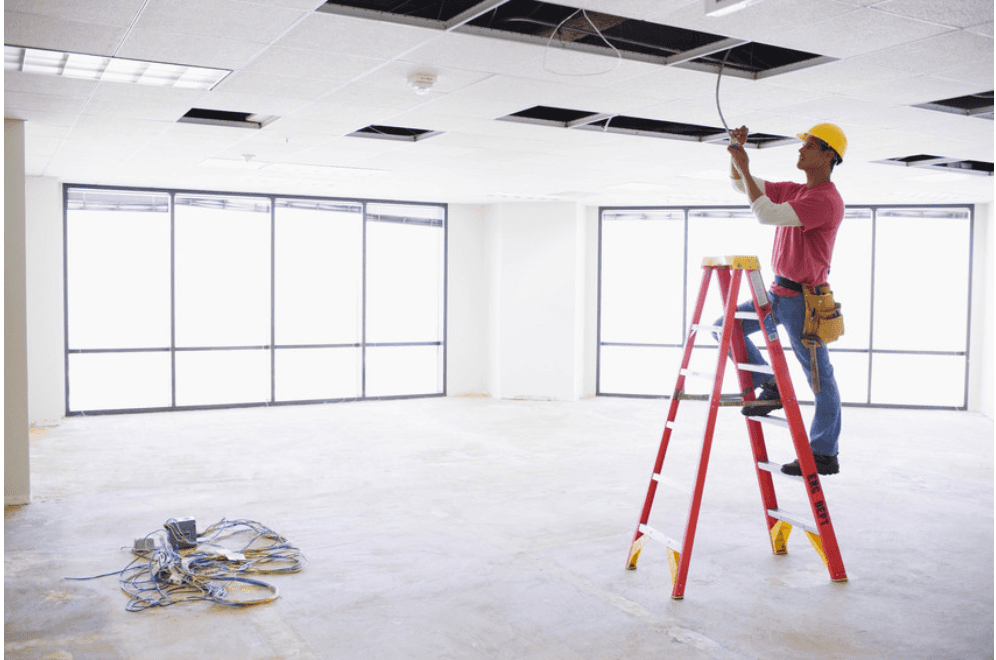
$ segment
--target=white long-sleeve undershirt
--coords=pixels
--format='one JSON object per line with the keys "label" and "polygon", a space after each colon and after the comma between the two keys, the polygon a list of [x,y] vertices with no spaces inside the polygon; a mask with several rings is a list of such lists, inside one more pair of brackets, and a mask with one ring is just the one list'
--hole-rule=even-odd
{"label": "white long-sleeve undershirt", "polygon": [[[757,177],[753,177],[755,183],[762,192],[762,196],[751,203],[751,209],[755,216],[761,224],[776,226],[784,226],[791,227],[802,226],[800,219],[789,203],[775,204],[765,194],[765,181]],[[730,178],[734,189],[746,194],[746,186],[742,179]]]}

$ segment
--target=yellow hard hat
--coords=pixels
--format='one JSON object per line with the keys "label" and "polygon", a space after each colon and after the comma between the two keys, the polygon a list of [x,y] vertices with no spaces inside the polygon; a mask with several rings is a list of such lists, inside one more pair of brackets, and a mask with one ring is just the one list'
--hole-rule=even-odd
{"label": "yellow hard hat", "polygon": [[821,123],[812,127],[807,133],[796,135],[799,139],[804,141],[811,136],[820,139],[833,149],[837,154],[841,163],[847,148],[847,139],[840,127],[830,123]]}

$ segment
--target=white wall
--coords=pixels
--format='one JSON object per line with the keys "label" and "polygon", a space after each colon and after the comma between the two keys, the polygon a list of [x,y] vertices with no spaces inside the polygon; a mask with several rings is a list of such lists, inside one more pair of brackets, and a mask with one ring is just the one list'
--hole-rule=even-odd
{"label": "white wall", "polygon": [[4,505],[26,504],[30,499],[30,486],[27,336],[26,307],[27,290],[25,280],[26,263],[25,230],[26,209],[24,157],[25,135],[23,121],[4,119],[4,218],[5,230],[4,253],[4,318],[5,334],[4,369]]}
{"label": "white wall", "polygon": [[450,205],[448,209],[447,248],[447,394],[452,395],[488,394],[489,366],[488,354],[489,336],[489,302],[490,278],[485,207],[478,205]]}
{"label": "white wall", "polygon": [[29,329],[27,344],[29,377],[28,386],[28,412],[32,427],[49,424],[61,419],[65,412],[64,304],[63,247],[63,210],[61,182],[52,178],[28,177],[26,181],[27,210],[26,215],[26,245],[29,256],[26,272],[27,300],[27,325]]}
{"label": "white wall", "polygon": [[993,326],[994,314],[993,262],[996,257],[996,227],[994,223],[994,204],[976,205],[974,223],[971,319],[970,371],[969,380],[969,410],[980,412],[990,418],[994,418]]}
{"label": "white wall", "polygon": [[582,396],[584,387],[585,215],[583,207],[575,204],[518,203],[493,205],[487,213],[493,258],[491,265],[491,300],[490,393],[495,397],[549,400],[574,400]]}

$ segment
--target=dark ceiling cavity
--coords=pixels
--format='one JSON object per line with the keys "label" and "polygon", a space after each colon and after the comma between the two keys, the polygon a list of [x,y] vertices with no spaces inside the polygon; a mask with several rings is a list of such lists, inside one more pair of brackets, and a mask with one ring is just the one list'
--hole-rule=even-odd
{"label": "dark ceiling cavity", "polygon": [[[543,106],[535,106],[500,118],[500,120],[576,129],[690,141],[724,143],[727,138],[726,130],[721,127],[699,125],[614,114]],[[755,132],[749,136],[746,145],[755,149],[796,143],[796,138]]]}
{"label": "dark ceiling cavity", "polygon": [[192,108],[176,121],[183,123],[191,123],[218,126],[223,126],[243,128],[260,129],[274,119],[274,117],[266,117],[250,113],[197,108]]}
{"label": "dark ceiling cavity", "polygon": [[935,101],[914,106],[921,108],[952,113],[993,120],[994,118],[993,89],[985,92]]}
{"label": "dark ceiling cavity", "polygon": [[414,142],[418,141],[441,134],[442,132],[423,129],[377,125],[370,125],[347,135],[350,137],[359,137],[400,141],[410,142]]}
{"label": "dark ceiling cavity", "polygon": [[329,0],[317,9],[322,12],[354,16],[515,41],[679,67],[714,72],[724,66],[724,74],[738,77],[758,79],[831,61],[835,58],[728,37],[537,0]]}
{"label": "dark ceiling cavity", "polygon": [[947,171],[985,176],[994,176],[994,164],[990,162],[951,158],[925,154],[918,154],[904,157],[897,157],[874,162],[884,164],[920,168],[938,171]]}

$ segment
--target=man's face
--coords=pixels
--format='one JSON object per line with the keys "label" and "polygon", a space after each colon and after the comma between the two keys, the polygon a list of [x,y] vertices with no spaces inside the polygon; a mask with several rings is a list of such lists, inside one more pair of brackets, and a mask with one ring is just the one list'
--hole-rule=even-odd
{"label": "man's face", "polygon": [[808,135],[799,151],[799,158],[797,164],[797,168],[804,171],[808,171],[821,168],[829,165],[833,158],[833,152],[829,150],[824,152],[818,139]]}

